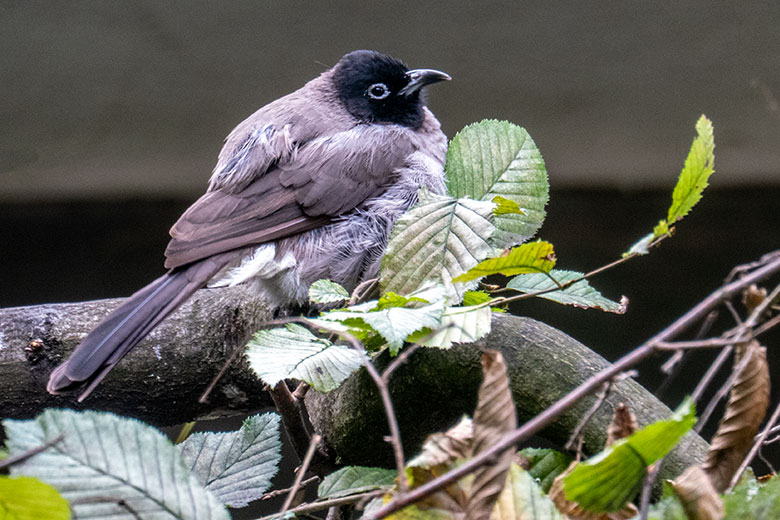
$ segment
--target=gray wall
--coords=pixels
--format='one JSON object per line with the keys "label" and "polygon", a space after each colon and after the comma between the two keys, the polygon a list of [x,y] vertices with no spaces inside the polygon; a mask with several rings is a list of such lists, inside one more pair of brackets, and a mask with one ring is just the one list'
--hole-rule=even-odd
{"label": "gray wall", "polygon": [[352,48],[372,48],[393,54],[413,66],[439,68],[452,74],[454,81],[431,89],[430,103],[450,136],[467,123],[489,117],[507,119],[527,127],[545,156],[553,187],[593,186],[632,187],[672,186],[693,135],[696,118],[704,112],[715,122],[717,150],[715,184],[779,183],[780,123],[776,98],[780,96],[780,3],[684,2],[413,2],[175,1],[68,2],[3,0],[0,9],[0,201],[159,195],[191,198],[203,189],[225,134],[254,109],[300,86]]}

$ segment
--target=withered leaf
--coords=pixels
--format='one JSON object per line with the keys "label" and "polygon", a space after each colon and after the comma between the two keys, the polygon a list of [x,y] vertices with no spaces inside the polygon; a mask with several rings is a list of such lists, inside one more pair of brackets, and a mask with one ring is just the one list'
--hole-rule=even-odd
{"label": "withered leaf", "polygon": [[708,475],[699,466],[691,466],[672,483],[676,493],[687,515],[690,520],[720,520],[724,518],[724,505]]}

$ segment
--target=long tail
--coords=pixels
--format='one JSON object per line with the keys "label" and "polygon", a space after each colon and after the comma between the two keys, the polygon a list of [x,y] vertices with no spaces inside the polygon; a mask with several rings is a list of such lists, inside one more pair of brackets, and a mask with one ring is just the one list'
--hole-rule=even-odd
{"label": "long tail", "polygon": [[117,363],[164,319],[193,294],[197,290],[205,285],[228,261],[224,254],[212,257],[172,270],[130,296],[121,306],[104,318],[96,328],[85,337],[68,359],[52,372],[46,389],[53,394],[85,387],[78,401],[87,397]]}

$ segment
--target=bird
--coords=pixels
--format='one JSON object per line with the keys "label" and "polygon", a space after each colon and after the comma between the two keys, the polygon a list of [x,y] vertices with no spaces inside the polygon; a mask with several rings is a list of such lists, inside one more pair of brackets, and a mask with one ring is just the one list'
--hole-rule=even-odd
{"label": "bird", "polygon": [[83,401],[123,357],[191,295],[201,287],[247,284],[275,308],[306,303],[310,284],[327,278],[352,291],[357,285],[378,275],[381,259],[394,222],[416,202],[421,187],[433,193],[446,193],[444,167],[448,141],[440,124],[425,103],[423,91],[428,85],[451,79],[446,73],[432,69],[410,69],[401,61],[377,51],[357,50],[344,55],[336,64],[295,91],[265,105],[235,127],[226,138],[204,194],[185,211],[171,229],[164,264],[168,271],[129,297],[86,335],[66,361],[52,371],[46,389],[53,394],[80,391],[79,401]]}

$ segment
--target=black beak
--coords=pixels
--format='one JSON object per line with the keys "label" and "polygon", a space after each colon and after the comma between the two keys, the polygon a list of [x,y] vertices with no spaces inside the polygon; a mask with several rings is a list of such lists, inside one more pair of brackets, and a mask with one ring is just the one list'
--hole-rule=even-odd
{"label": "black beak", "polygon": [[431,69],[417,69],[413,70],[409,70],[406,74],[408,81],[407,85],[399,91],[400,95],[408,96],[420,90],[427,85],[446,80],[451,80],[451,77],[447,74],[443,72]]}

